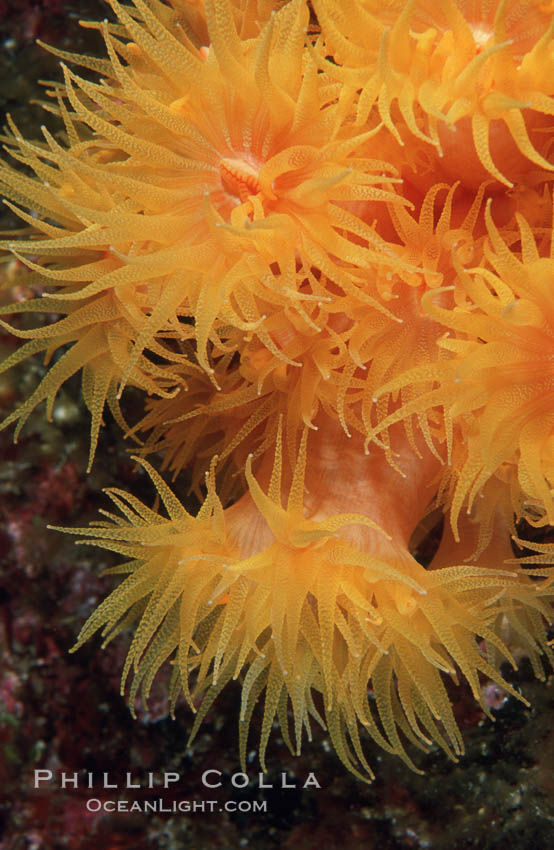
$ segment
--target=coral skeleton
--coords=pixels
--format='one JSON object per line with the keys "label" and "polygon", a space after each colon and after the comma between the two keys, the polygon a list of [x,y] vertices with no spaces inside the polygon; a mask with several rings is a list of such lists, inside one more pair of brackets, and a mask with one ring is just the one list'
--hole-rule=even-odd
{"label": "coral skeleton", "polygon": [[[63,82],[48,83],[46,108],[60,118],[64,130],[27,141],[10,118],[3,140],[9,157],[0,167],[1,189],[25,227],[0,247],[17,261],[27,296],[0,307],[2,328],[24,341],[0,366],[2,372],[41,352],[48,369],[37,387],[1,424],[16,423],[15,438],[42,401],[50,418],[60,387],[78,373],[90,419],[90,470],[108,410],[127,438],[158,494],[153,507],[115,486],[107,491],[116,509],[89,527],[70,530],[83,542],[113,551],[124,561],[108,572],[124,578],[85,622],[74,651],[100,630],[105,644],[126,633],[130,642],[121,682],[133,712],[139,695],[146,703],[155,677],[166,666],[172,710],[184,701],[196,715],[192,737],[224,686],[240,681],[239,750],[245,764],[249,729],[258,727],[261,766],[275,720],[295,754],[315,723],[327,729],[340,760],[360,779],[370,779],[374,744],[419,770],[413,751],[438,744],[452,760],[464,753],[448,681],[467,686],[487,714],[483,686],[491,680],[525,703],[500,666],[526,654],[540,679],[554,659],[548,637],[554,599],[548,530],[554,523],[554,236],[553,224],[554,14],[544,2],[508,0],[352,0],[288,0],[109,0],[113,20],[94,24],[105,40],[104,59],[48,48],[61,59]],[[191,481],[191,499],[183,505],[152,464]],[[144,400],[139,411],[124,404],[129,386]],[[542,543],[527,542],[530,525],[542,528]],[[17,314],[38,314],[33,328]]]}

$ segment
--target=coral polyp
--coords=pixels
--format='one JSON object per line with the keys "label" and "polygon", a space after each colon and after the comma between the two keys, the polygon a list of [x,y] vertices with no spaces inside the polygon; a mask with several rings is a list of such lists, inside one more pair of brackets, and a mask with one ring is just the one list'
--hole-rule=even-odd
{"label": "coral polyp", "polygon": [[[197,517],[190,516],[151,467],[146,466],[167,511],[166,520],[121,490],[113,489],[109,494],[126,519],[114,516],[94,528],[75,530],[129,559],[111,572],[131,574],[100,606],[82,629],[75,650],[101,627],[106,645],[132,620],[139,621],[122,676],[122,690],[132,673],[129,699],[132,706],[139,688],[146,701],[155,675],[167,657],[175,657],[170,693],[174,704],[181,691],[197,715],[193,735],[221,688],[231,679],[244,675],[240,728],[241,752],[244,760],[249,722],[258,699],[265,696],[259,755],[265,770],[265,750],[276,714],[286,731],[288,702],[292,706],[295,750],[299,754],[304,730],[310,735],[310,720],[327,726],[340,759],[356,774],[356,759],[371,776],[358,727],[365,728],[376,742],[415,769],[398,732],[420,747],[435,739],[452,758],[464,750],[440,673],[463,672],[484,709],[478,674],[485,673],[515,696],[519,696],[477,649],[475,635],[486,641],[490,650],[516,664],[494,625],[502,616],[524,619],[535,639],[546,637],[535,615],[549,613],[529,578],[508,569],[468,564],[423,568],[411,555],[398,527],[394,539],[369,515],[348,512],[331,515],[321,508],[307,512],[302,493],[318,491],[311,479],[320,477],[323,447],[315,442],[307,474],[307,434],[305,430],[288,492],[283,502],[281,434],[266,493],[252,473],[251,457],[246,464],[247,493],[225,512],[216,495],[213,468],[207,480],[207,496]],[[362,481],[352,474],[351,489],[378,480],[384,457],[365,458]],[[383,505],[369,507],[387,528],[390,522]],[[417,493],[412,485],[409,497],[415,522]],[[367,699],[370,686],[375,689],[375,706]]]}
{"label": "coral polyp", "polygon": [[[421,411],[441,406],[447,411],[449,421],[461,430],[467,447],[465,461],[456,470],[457,479],[451,507],[454,527],[462,505],[467,502],[469,507],[489,479],[511,464],[517,468],[520,489],[526,503],[532,505],[535,522],[538,504],[542,506],[542,522],[552,524],[554,517],[550,482],[554,480],[552,448],[554,438],[553,309],[551,284],[554,272],[553,246],[547,247],[548,254],[541,256],[534,236],[525,219],[516,213],[521,254],[517,256],[505,243],[491,218],[489,209],[486,215],[489,237],[485,251],[486,265],[475,268],[458,268],[459,291],[467,299],[462,307],[447,311],[436,304],[430,294],[425,297],[424,309],[444,327],[457,332],[455,338],[447,334],[437,344],[455,356],[433,367],[436,388],[397,411],[379,425],[383,428],[408,414],[409,409]],[[416,384],[429,378],[429,367],[415,368],[398,380]],[[514,504],[513,513],[522,514],[521,510]],[[382,390],[395,389],[394,383]]]}
{"label": "coral polyp", "polygon": [[[9,146],[14,157],[36,173],[36,182],[10,169],[3,171],[4,192],[15,201],[48,214],[57,225],[44,223],[31,240],[19,240],[13,252],[53,288],[48,301],[36,302],[35,308],[68,315],[46,330],[14,333],[33,338],[17,358],[43,349],[51,351],[83,337],[25,405],[6,421],[24,420],[42,398],[50,404],[67,376],[82,369],[92,418],[92,456],[105,400],[113,409],[126,383],[163,397],[181,384],[170,365],[183,359],[165,339],[194,342],[198,365],[208,374],[215,374],[208,351],[216,343],[226,344],[229,329],[252,334],[282,362],[294,363],[275,342],[264,321],[282,307],[315,326],[306,309],[328,298],[325,285],[311,283],[314,265],[347,291],[380,307],[365,290],[365,275],[359,271],[379,256],[385,263],[388,249],[373,227],[347,209],[358,202],[406,203],[394,190],[395,167],[365,155],[365,144],[378,128],[358,130],[347,119],[347,105],[337,98],[337,88],[321,77],[303,46],[307,12],[303,4],[292,3],[271,19],[258,38],[241,40],[234,29],[232,8],[225,3],[207,4],[206,25],[211,34],[210,49],[191,44],[182,29],[166,30],[145,3],[138,2],[142,25],[118,2],[112,5],[133,41],[123,44],[105,23],[101,27],[111,62],[92,63],[104,76],[95,84],[64,67],[66,104],[56,89],[70,147],[65,149],[45,130],[43,144],[26,142],[12,124]],[[397,262],[391,248],[389,264]]]}
{"label": "coral polyp", "polygon": [[548,6],[532,1],[522,3],[513,1],[466,3],[460,0],[399,2],[387,4],[363,3],[351,13],[339,1],[319,0],[314,4],[322,23],[324,42],[321,55],[330,54],[338,70],[333,73],[333,62],[328,71],[357,92],[356,122],[363,124],[375,108],[387,129],[400,145],[409,145],[407,136],[414,136],[413,148],[422,142],[432,146],[441,162],[436,165],[454,179],[461,177],[468,185],[477,187],[487,174],[508,187],[528,162],[547,170],[553,167],[546,154],[548,147],[544,130],[548,128],[554,105],[552,81],[553,59],[551,45],[554,28]]}
{"label": "coral polyp", "polygon": [[[160,512],[117,486],[107,491],[118,511],[75,534],[126,559],[110,573],[125,577],[84,624],[74,650],[101,631],[105,644],[132,631],[121,683],[133,712],[137,696],[147,702],[155,677],[166,666],[173,712],[184,702],[196,715],[193,736],[221,690],[236,679],[242,687],[238,750],[244,765],[250,728],[257,726],[262,768],[275,720],[295,754],[316,723],[325,728],[342,763],[360,779],[370,778],[374,744],[419,770],[415,750],[437,744],[454,760],[464,752],[448,682],[468,687],[483,711],[489,712],[481,689],[488,679],[525,703],[502,666],[527,655],[539,679],[553,659],[548,633],[554,603],[549,541],[525,543],[530,524],[548,530],[554,523],[554,461],[552,152],[554,21],[543,4],[437,2],[271,2],[110,0],[115,22],[99,22],[106,58],[99,59],[53,50],[62,59],[63,83],[49,84],[50,108],[62,120],[63,132],[27,142],[11,120],[4,141],[16,165],[2,165],[0,182],[26,228],[1,246],[20,263],[20,280],[33,295],[1,307],[3,328],[25,341],[0,367],[5,370],[42,351],[50,367],[39,386],[2,424],[17,422],[16,436],[41,401],[50,417],[59,388],[78,371],[91,421],[90,466],[107,404],[164,504]],[[177,479],[185,475],[201,507],[182,503],[151,464],[158,462]],[[27,312],[50,317],[35,329],[20,320]],[[145,402],[125,404],[130,385]],[[518,558],[513,551],[526,544],[533,553]]]}

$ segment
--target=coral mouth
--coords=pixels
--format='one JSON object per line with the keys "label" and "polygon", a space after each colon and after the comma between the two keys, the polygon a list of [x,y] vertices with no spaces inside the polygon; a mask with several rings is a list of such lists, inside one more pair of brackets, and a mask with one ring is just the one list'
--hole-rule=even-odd
{"label": "coral mouth", "polygon": [[229,157],[220,159],[219,168],[222,186],[227,195],[235,199],[236,204],[239,202],[244,203],[250,195],[256,195],[260,190],[260,186],[258,177],[259,169],[253,165],[247,158],[237,157],[233,158]]}

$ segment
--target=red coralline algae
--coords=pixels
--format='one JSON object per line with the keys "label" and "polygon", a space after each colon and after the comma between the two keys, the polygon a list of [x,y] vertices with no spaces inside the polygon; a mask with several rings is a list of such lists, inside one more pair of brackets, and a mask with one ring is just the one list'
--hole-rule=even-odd
{"label": "red coralline algae", "polygon": [[0,0],[0,18],[11,23],[11,33],[16,33],[20,42],[30,42],[39,37],[51,37],[55,31],[55,20],[61,20],[64,12],[64,0]]}

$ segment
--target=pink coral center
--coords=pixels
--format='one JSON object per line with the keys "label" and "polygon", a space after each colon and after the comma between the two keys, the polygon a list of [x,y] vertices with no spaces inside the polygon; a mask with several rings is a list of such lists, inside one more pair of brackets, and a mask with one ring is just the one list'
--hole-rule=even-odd
{"label": "pink coral center", "polygon": [[222,186],[225,192],[229,195],[243,203],[247,200],[250,195],[256,195],[259,191],[258,168],[246,158],[224,158],[219,161],[219,168]]}

